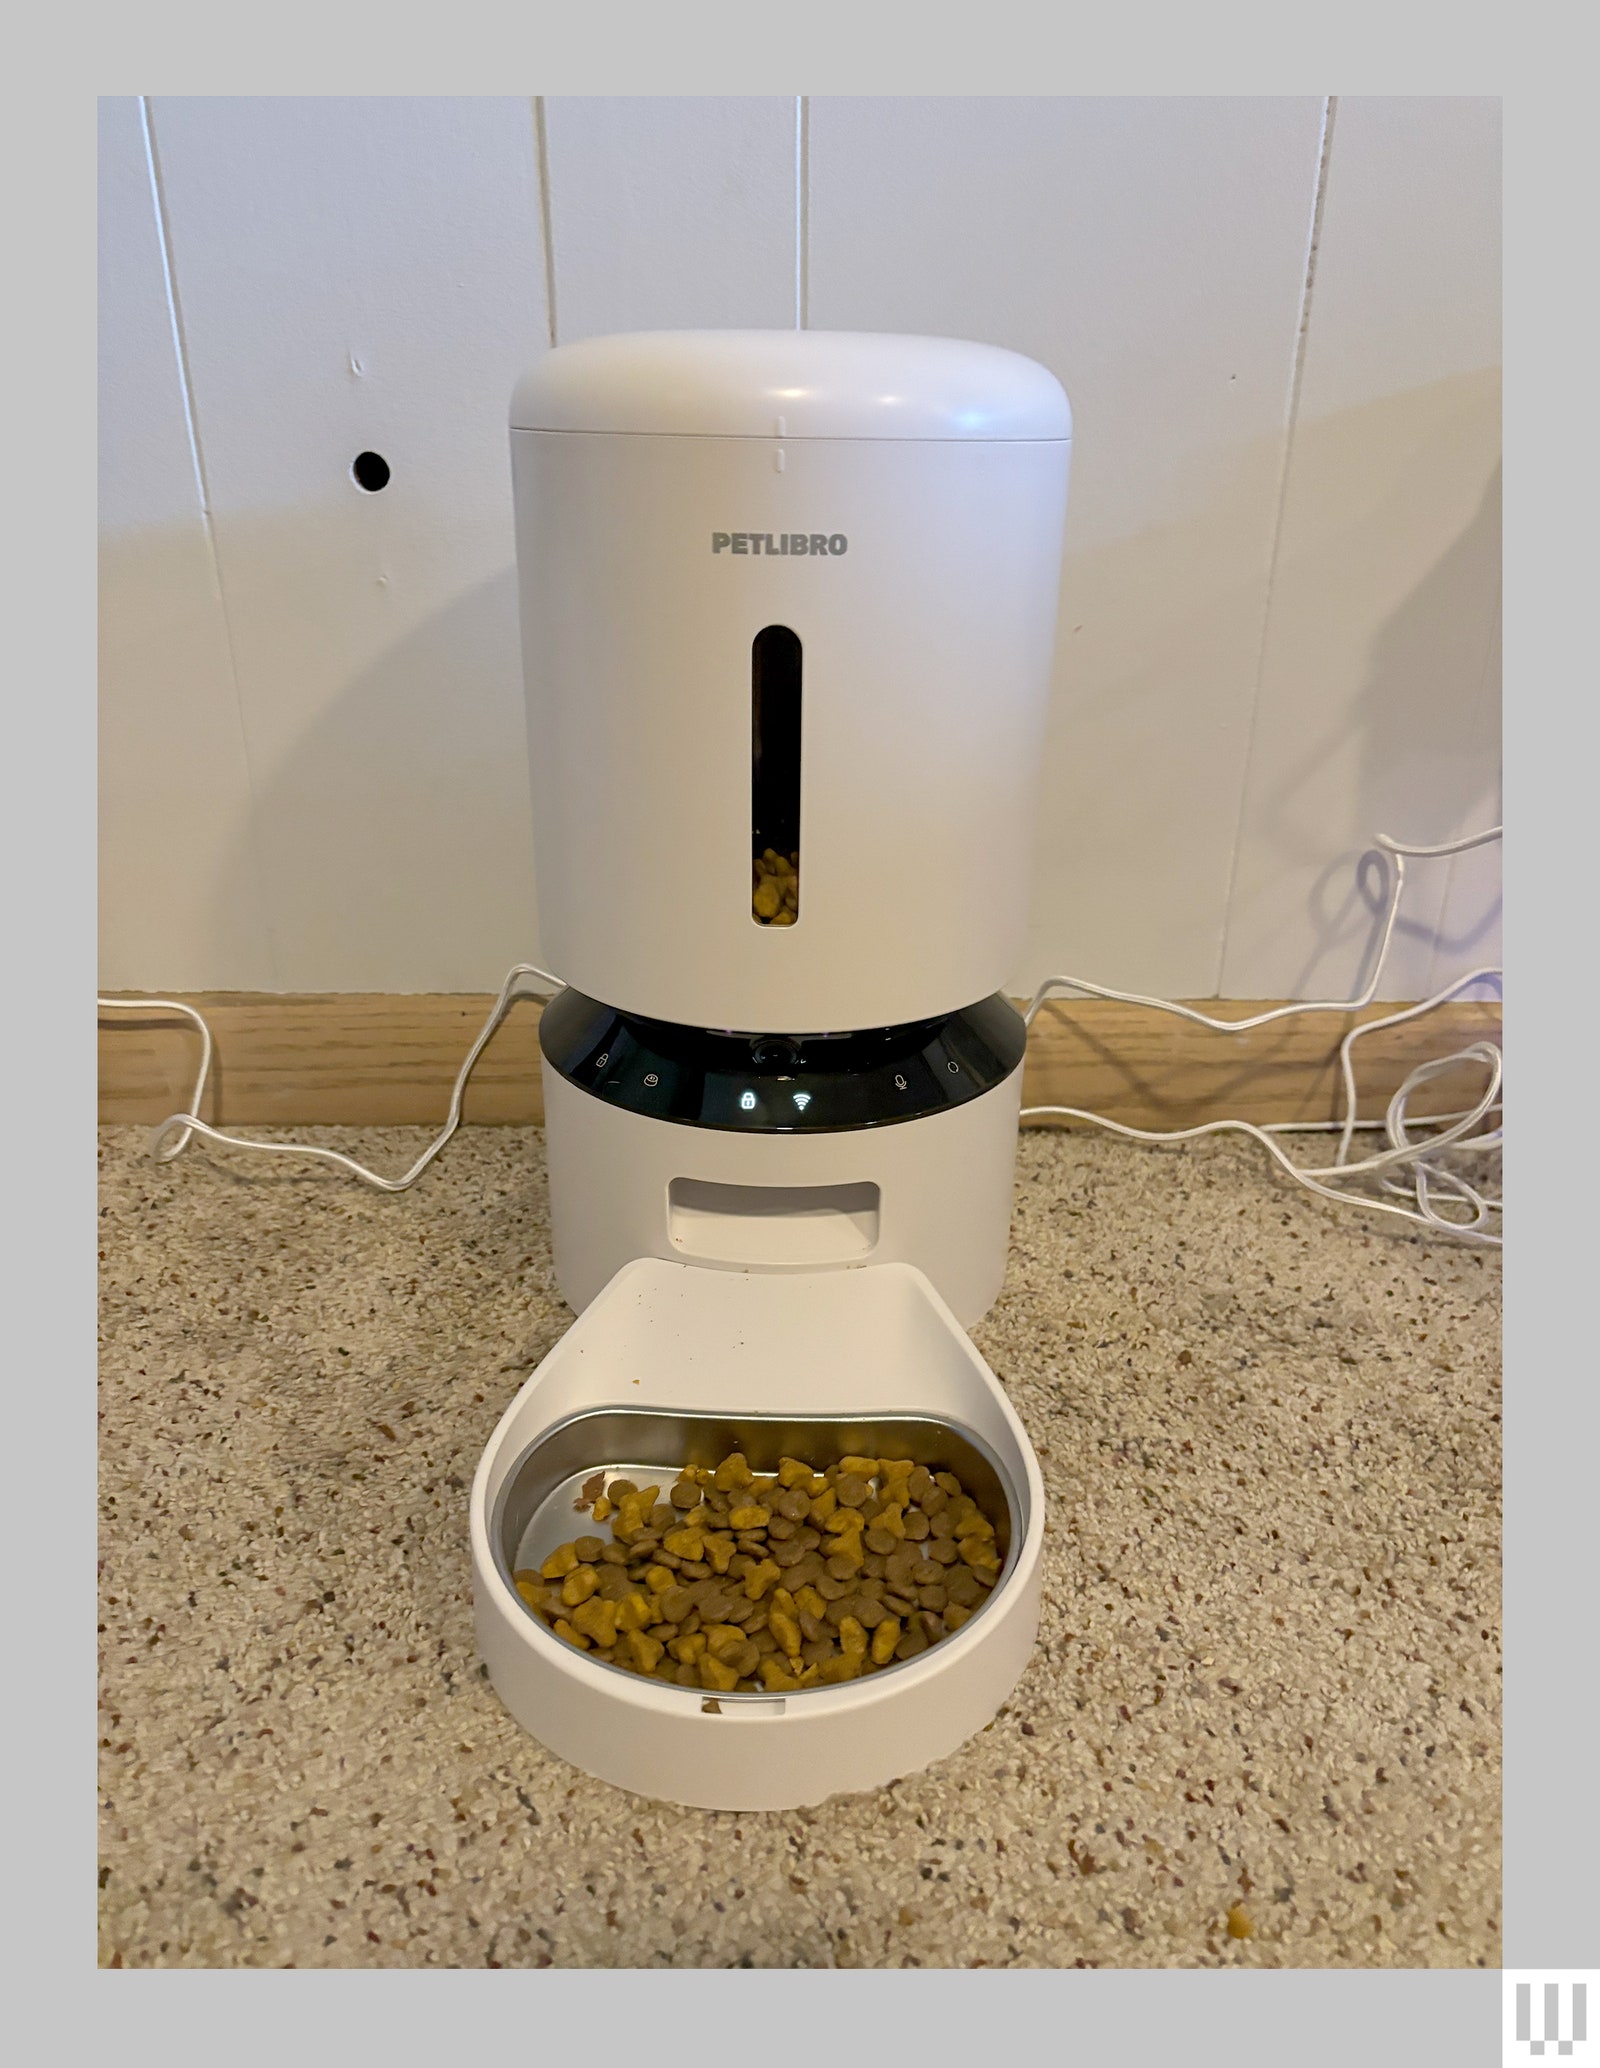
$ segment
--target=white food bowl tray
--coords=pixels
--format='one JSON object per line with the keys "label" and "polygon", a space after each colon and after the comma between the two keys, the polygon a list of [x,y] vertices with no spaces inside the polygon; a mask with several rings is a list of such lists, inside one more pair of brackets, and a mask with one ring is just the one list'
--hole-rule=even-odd
{"label": "white food bowl tray", "polygon": [[[485,1451],[471,1489],[471,1533],[477,1641],[492,1683],[514,1718],[546,1746],[585,1771],[647,1797],[716,1809],[785,1809],[880,1786],[949,1754],[991,1719],[1019,1678],[1036,1640],[1044,1502],[1037,1460],[1001,1386],[923,1273],[906,1263],[786,1275],[733,1273],[640,1258],[620,1270],[543,1360],[506,1410]],[[917,1656],[840,1686],[783,1694],[710,1695],[629,1673],[588,1657],[558,1637],[520,1601],[510,1575],[586,1529],[575,1491],[594,1471],[666,1479],[685,1463],[712,1463],[736,1446],[763,1472],[788,1453],[820,1467],[850,1453],[903,1456],[955,1471],[996,1521],[1002,1571],[987,1599],[963,1627]]]}

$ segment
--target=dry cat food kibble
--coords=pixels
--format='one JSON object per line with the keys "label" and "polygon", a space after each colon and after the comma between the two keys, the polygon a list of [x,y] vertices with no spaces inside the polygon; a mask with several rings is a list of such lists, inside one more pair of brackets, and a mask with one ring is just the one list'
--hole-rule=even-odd
{"label": "dry cat food kibble", "polygon": [[784,926],[796,923],[798,907],[798,851],[786,856],[769,847],[753,860],[753,915],[761,924]]}
{"label": "dry cat food kibble", "polygon": [[1001,1572],[994,1527],[954,1474],[895,1459],[848,1456],[821,1472],[786,1456],[774,1475],[757,1475],[738,1451],[714,1467],[688,1466],[669,1487],[614,1478],[591,1495],[595,1522],[610,1517],[611,1539],[589,1533],[559,1547],[538,1566],[512,1575],[520,1598],[561,1637],[604,1663],[710,1693],[781,1692],[838,1684],[916,1656],[962,1626],[982,1602]]}

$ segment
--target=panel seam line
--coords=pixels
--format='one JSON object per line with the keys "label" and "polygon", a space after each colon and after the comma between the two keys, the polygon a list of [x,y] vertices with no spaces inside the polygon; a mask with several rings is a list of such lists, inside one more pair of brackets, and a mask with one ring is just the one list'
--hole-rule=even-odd
{"label": "panel seam line", "polygon": [[257,922],[262,930],[274,989],[282,984],[275,932],[266,895],[267,878],[263,865],[256,779],[242,697],[236,638],[223,579],[203,447],[197,419],[189,354],[172,250],[171,225],[148,95],[138,96],[141,125],[181,399],[201,517],[224,636],[233,698],[233,712],[250,805],[247,844],[253,871]]}
{"label": "panel seam line", "polygon": [[804,331],[809,325],[809,173],[810,169],[809,96],[796,96],[795,172],[795,328]]}
{"label": "panel seam line", "polygon": [[1323,99],[1316,180],[1305,253],[1294,352],[1284,414],[1284,432],[1250,704],[1218,952],[1213,996],[1221,998],[1235,912],[1245,817],[1250,793],[1250,779],[1257,745],[1269,632],[1281,555],[1290,476],[1301,403],[1315,277],[1327,191],[1337,96],[1329,95]]}
{"label": "panel seam line", "polygon": [[555,260],[553,234],[553,205],[551,191],[549,148],[545,96],[534,96],[533,105],[539,196],[539,203],[547,313],[548,344],[554,349],[558,341]]}

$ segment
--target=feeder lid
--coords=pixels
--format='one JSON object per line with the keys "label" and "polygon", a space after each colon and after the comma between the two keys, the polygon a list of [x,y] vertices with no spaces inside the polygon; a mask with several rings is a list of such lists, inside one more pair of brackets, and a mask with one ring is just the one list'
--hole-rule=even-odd
{"label": "feeder lid", "polygon": [[1011,350],[953,339],[841,331],[642,331],[589,338],[552,349],[525,373],[513,394],[512,429],[802,439],[1064,441],[1071,438],[1070,407],[1061,385],[1045,367]]}

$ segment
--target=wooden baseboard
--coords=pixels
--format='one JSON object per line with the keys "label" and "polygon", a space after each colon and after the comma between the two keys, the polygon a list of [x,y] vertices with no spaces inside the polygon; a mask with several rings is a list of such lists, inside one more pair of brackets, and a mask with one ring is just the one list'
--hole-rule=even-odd
{"label": "wooden baseboard", "polygon": [[[214,1033],[215,1054],[204,1116],[215,1125],[434,1125],[442,1121],[457,1068],[493,1003],[490,995],[287,994],[177,994],[203,1014]],[[1023,1103],[1081,1106],[1138,1127],[1177,1128],[1228,1116],[1264,1121],[1325,1120],[1338,1113],[1337,1046],[1351,1024],[1396,1010],[1380,1004],[1354,1015],[1310,1014],[1236,1037],[1214,1033],[1147,1009],[1084,999],[1047,1003],[1030,1029]],[[198,1060],[198,1035],[173,1015],[118,1010],[99,1015],[99,1118],[103,1124],[151,1124],[188,1105]],[[1502,1033],[1499,1002],[1457,1002],[1411,1023],[1375,1034],[1356,1050],[1363,1115],[1380,1115],[1397,1085],[1419,1061]],[[526,1124],[542,1120],[536,1001],[516,1005],[480,1060],[463,1108],[469,1123]],[[1476,1095],[1480,1072],[1463,1068],[1436,1079],[1417,1109],[1445,1111]],[[1246,1018],[1273,1001],[1200,1001],[1214,1015]]]}

